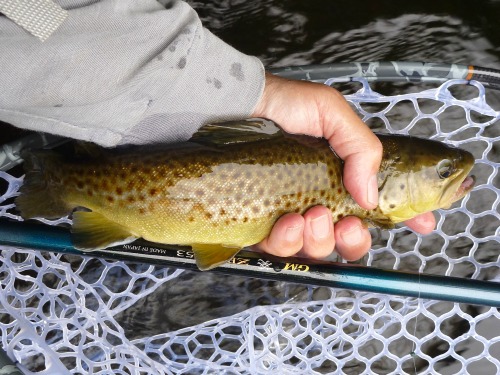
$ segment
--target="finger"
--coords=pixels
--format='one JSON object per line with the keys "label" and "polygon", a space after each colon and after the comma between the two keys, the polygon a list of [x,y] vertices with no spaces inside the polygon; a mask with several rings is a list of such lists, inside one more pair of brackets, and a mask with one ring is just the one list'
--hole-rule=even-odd
{"label": "finger", "polygon": [[345,259],[349,261],[358,260],[368,252],[371,246],[371,237],[367,228],[358,217],[348,216],[336,223],[334,227],[336,246],[337,252]]}
{"label": "finger", "polygon": [[405,224],[411,229],[417,232],[425,235],[431,233],[435,229],[436,225],[436,221],[434,216],[432,212],[428,212],[415,217],[411,219],[406,221]]}
{"label": "finger", "polygon": [[304,215],[305,224],[304,227],[304,241],[302,250],[299,255],[317,259],[324,258],[331,254],[335,247],[335,240],[333,224],[331,211],[327,208],[323,206],[315,206],[308,210]]}
{"label": "finger", "polygon": [[323,114],[323,133],[335,151],[345,162],[344,171],[344,185],[359,205],[366,209],[374,209],[378,203],[378,188],[376,175],[379,169],[382,156],[382,146],[380,141],[366,125],[359,118],[349,106],[340,93],[334,90],[336,99],[320,108]]}
{"label": "finger", "polygon": [[288,257],[294,255],[301,250],[303,243],[304,219],[300,214],[290,213],[282,216],[275,224],[269,236],[254,247],[270,254],[282,257]]}

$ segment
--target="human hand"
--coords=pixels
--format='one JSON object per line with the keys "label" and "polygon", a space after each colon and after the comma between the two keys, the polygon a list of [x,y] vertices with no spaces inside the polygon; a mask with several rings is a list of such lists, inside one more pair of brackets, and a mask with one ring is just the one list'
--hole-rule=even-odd
{"label": "human hand", "polygon": [[[378,191],[376,175],[379,168],[382,154],[382,146],[379,140],[354,112],[341,94],[336,90],[326,85],[303,81],[288,80],[267,73],[264,93],[252,116],[273,120],[286,132],[326,138],[334,150],[345,161],[343,179],[345,187],[359,205],[366,209],[374,209],[378,204]],[[371,237],[366,226],[359,218],[351,216],[344,218],[333,225],[331,211],[323,206],[316,206],[309,209],[303,216],[296,213],[290,213],[283,216],[276,222],[269,236],[255,246],[259,249],[277,256],[292,256],[296,254],[319,259],[328,256],[334,249],[346,260],[356,260],[365,255],[371,246]],[[435,219],[432,213],[425,213],[404,223],[414,230],[423,234],[431,232],[435,226]]]}

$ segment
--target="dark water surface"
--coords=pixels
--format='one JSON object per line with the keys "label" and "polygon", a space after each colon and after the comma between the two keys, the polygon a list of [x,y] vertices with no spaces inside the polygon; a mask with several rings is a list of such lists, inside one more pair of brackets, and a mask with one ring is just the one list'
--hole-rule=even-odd
{"label": "dark water surface", "polygon": [[498,30],[498,21],[500,14],[500,1],[431,1],[405,2],[383,1],[341,1],[229,0],[217,1],[188,1],[198,12],[206,27],[224,40],[245,53],[256,55],[269,67],[338,62],[393,60],[459,63],[493,67],[498,65],[500,54],[500,34]]}

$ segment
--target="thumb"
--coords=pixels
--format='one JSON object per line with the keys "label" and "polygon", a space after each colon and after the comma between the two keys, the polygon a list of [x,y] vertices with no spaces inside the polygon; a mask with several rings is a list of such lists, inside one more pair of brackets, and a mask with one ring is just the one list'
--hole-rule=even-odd
{"label": "thumb", "polygon": [[379,169],[382,156],[382,146],[380,141],[366,125],[359,118],[340,93],[332,89],[336,93],[332,96],[336,99],[324,103],[319,108],[322,120],[323,133],[338,156],[344,160],[343,183],[356,202],[365,209],[374,209],[378,204],[377,173]]}

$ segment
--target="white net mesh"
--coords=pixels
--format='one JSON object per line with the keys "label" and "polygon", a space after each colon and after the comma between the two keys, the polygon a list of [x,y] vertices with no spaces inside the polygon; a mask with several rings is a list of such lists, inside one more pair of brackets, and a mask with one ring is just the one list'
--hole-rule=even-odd
{"label": "white net mesh", "polygon": [[[25,373],[48,374],[66,373],[123,374],[249,374],[408,373],[467,373],[500,374],[500,311],[495,308],[384,295],[204,273],[198,273],[132,263],[17,249],[0,247],[0,327],[3,348],[20,362]],[[473,172],[477,178],[477,185],[469,197],[445,211],[438,212],[438,227],[430,236],[420,236],[403,227],[390,231],[373,231],[373,249],[364,261],[368,266],[487,280],[499,280],[499,201],[498,176],[500,131],[494,125],[500,114],[487,104],[484,88],[479,84],[465,86],[462,81],[452,81],[425,91],[386,96],[374,91],[361,79],[362,89],[347,97],[371,126],[379,130],[437,138],[471,151],[478,160]],[[12,198],[16,195],[22,179],[0,171],[0,216],[21,220],[13,209]],[[458,94],[470,97],[458,100]]]}

